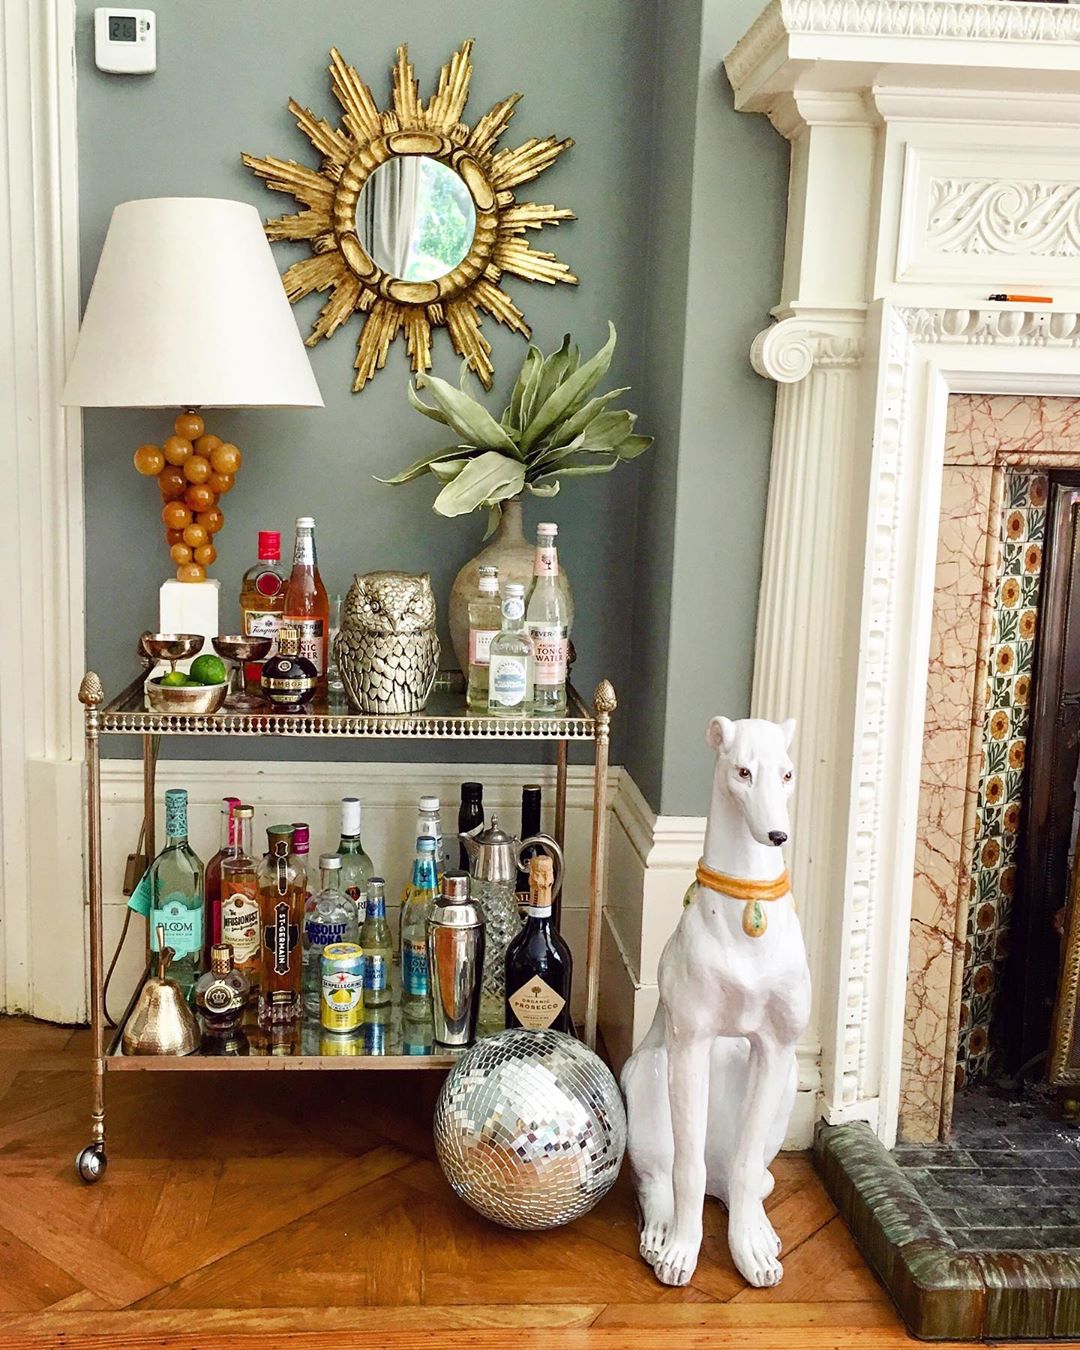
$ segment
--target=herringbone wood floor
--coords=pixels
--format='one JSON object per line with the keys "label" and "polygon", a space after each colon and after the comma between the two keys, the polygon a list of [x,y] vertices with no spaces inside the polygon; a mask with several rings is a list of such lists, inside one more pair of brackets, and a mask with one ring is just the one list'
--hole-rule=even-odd
{"label": "herringbone wood floor", "polygon": [[386,1074],[116,1074],[108,1080],[109,1171],[103,1183],[88,1188],[74,1178],[72,1156],[88,1139],[88,1034],[18,1019],[0,1019],[0,1347],[41,1343],[71,1347],[257,1347],[289,1345],[474,1347],[645,1346],[912,1346],[803,1155],[781,1157],[770,1212],[785,1245],[785,1279],[777,1291],[749,1290],[734,1270],[725,1246],[723,1211],[709,1202],[703,1256],[689,1288],[665,1290],[639,1258],[632,1194],[626,1175],[592,1214],[568,1228],[529,1236],[489,1226],[450,1193],[434,1158],[429,1125],[439,1076]]}

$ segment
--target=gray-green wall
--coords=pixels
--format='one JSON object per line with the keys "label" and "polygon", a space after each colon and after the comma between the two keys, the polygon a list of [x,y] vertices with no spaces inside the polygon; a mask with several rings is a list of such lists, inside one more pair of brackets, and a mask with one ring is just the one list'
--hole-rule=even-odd
{"label": "gray-green wall", "polygon": [[[657,811],[701,813],[708,770],[699,730],[712,711],[746,711],[771,415],[771,390],[748,371],[746,348],[775,298],[786,172],[781,142],[762,120],[735,115],[719,61],[760,8],[760,0],[706,0],[646,0],[414,0],[407,8],[361,0],[157,0],[159,70],[150,77],[103,76],[92,62],[92,2],[78,0],[80,186],[84,290],[88,291],[112,207],[127,198],[163,195],[225,196],[250,201],[266,216],[291,208],[291,199],[267,191],[238,161],[242,150],[313,162],[312,151],[286,111],[289,94],[334,120],[326,69],[329,47],[337,45],[385,103],[395,46],[406,40],[424,91],[462,37],[477,38],[469,118],[514,89],[524,93],[506,143],[555,132],[577,142],[531,189],[535,199],[571,207],[580,218],[542,237],[582,278],[578,288],[506,283],[546,349],[571,330],[586,346],[600,345],[610,316],[621,333],[612,380],[635,386],[628,402],[658,439],[653,453],[612,475],[574,483],[554,502],[528,506],[529,521],[553,517],[577,599],[578,684],[585,690],[608,674],[622,694],[614,744]],[[236,622],[236,589],[260,528],[280,528],[287,546],[296,513],[317,516],[321,566],[330,589],[345,589],[353,572],[389,566],[430,571],[442,608],[453,574],[479,544],[480,521],[435,518],[428,482],[392,490],[372,482],[439,443],[438,431],[406,407],[407,358],[398,342],[384,370],[360,396],[350,394],[357,318],[311,355],[327,407],[321,411],[215,412],[211,428],[236,441],[247,456],[218,539],[224,625]],[[136,635],[155,623],[158,585],[169,574],[154,489],[130,467],[133,447],[168,434],[159,412],[86,411],[87,650],[109,689],[131,677]],[[493,405],[500,407],[525,349],[521,340],[488,322],[496,366]],[[457,361],[443,332],[435,341],[435,372],[456,377]],[[312,296],[296,310],[305,333],[322,301]],[[327,748],[276,745],[273,750],[324,756]],[[343,757],[374,758],[378,746],[344,749]],[[306,250],[277,245],[281,267]],[[176,753],[198,755],[205,746],[175,746]],[[251,741],[242,749],[257,758],[266,747]]]}

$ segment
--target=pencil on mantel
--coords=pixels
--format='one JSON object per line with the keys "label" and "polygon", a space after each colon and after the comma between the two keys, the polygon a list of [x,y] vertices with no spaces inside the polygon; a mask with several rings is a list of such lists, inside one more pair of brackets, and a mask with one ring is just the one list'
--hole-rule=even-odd
{"label": "pencil on mantel", "polygon": [[1053,304],[1053,297],[1049,296],[1012,293],[996,293],[988,296],[988,301],[1007,302],[1017,302],[1047,304]]}

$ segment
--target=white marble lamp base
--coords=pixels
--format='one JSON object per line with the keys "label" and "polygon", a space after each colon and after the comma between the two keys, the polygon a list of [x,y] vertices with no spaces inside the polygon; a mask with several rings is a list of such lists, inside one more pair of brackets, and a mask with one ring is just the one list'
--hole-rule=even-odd
{"label": "white marble lamp base", "polygon": [[[165,581],[160,588],[158,631],[162,633],[198,634],[204,637],[203,651],[212,651],[209,640],[219,635],[220,581],[208,579],[200,582]],[[194,657],[176,663],[177,669],[188,672]],[[168,669],[167,663],[157,669]]]}

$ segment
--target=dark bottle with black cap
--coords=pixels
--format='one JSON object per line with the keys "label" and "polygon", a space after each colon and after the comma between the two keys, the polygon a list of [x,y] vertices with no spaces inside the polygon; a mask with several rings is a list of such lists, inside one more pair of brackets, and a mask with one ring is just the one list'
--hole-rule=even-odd
{"label": "dark bottle with black cap", "polygon": [[[522,789],[521,824],[519,839],[527,840],[541,833],[541,817],[542,811],[541,786],[527,783]],[[529,872],[529,864],[532,857],[545,855],[545,850],[540,844],[535,844],[524,847],[518,860],[522,863],[517,872],[515,886],[519,907],[523,908],[528,903],[530,891]]]}
{"label": "dark bottle with black cap", "polygon": [[[484,827],[483,793],[483,785],[476,782],[466,782],[461,785],[461,800],[458,817],[458,835],[472,835]],[[470,860],[464,844],[459,843],[459,868],[465,872],[470,872]]]}

